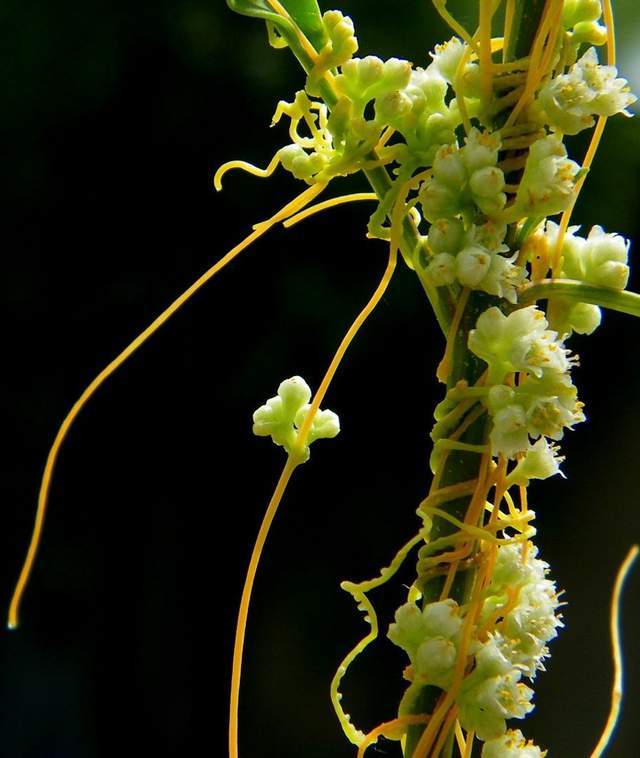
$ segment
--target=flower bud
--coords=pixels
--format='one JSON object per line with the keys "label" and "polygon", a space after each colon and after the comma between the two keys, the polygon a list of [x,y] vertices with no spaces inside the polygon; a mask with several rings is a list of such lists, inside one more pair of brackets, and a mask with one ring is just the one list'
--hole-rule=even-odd
{"label": "flower bud", "polygon": [[440,218],[431,225],[428,235],[428,242],[431,249],[434,254],[443,253],[448,253],[455,256],[463,246],[464,234],[464,225],[459,219],[451,218]]}
{"label": "flower bud", "polygon": [[432,282],[437,287],[451,284],[455,281],[456,265],[456,259],[451,255],[447,253],[439,253],[431,260],[426,270],[427,274]]}
{"label": "flower bud", "polygon": [[456,259],[456,274],[458,279],[463,286],[474,288],[478,285],[488,272],[491,265],[492,256],[486,249],[474,245],[463,249],[458,255]]}

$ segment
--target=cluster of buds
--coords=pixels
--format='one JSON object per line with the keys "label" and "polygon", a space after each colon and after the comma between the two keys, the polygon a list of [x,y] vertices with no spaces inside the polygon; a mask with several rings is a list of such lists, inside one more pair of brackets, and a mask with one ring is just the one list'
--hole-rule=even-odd
{"label": "cluster of buds", "polygon": [[547,123],[553,128],[565,134],[573,135],[594,125],[594,116],[609,116],[619,113],[629,116],[626,108],[638,99],[631,92],[625,79],[617,77],[617,69],[613,66],[600,65],[595,48],[591,47],[584,54],[571,68],[567,74],[561,74],[550,80],[542,87],[537,100],[540,107],[544,109]]}
{"label": "cluster of buds", "polygon": [[[569,229],[563,240],[560,263],[560,277],[617,290],[625,289],[629,277],[628,254],[630,242],[618,234],[607,233],[599,226],[593,226],[587,237],[583,238],[577,234],[579,227],[574,226]],[[601,311],[598,306],[588,303],[574,303],[556,297],[553,311],[554,327],[559,333],[568,335],[574,332],[581,334],[590,334],[601,324]],[[539,240],[547,249],[554,250],[557,244],[558,226],[553,222],[547,221],[544,229],[538,235]]]}
{"label": "cluster of buds", "polygon": [[304,423],[310,408],[311,390],[303,378],[296,376],[284,381],[279,385],[277,395],[267,400],[265,404],[258,408],[253,415],[253,433],[258,436],[270,436],[276,445],[284,447],[288,454],[299,455],[304,462],[310,457],[309,445],[317,439],[336,437],[340,430],[339,416],[329,410],[318,410],[313,419],[303,447],[299,450],[299,433]]}
{"label": "cluster of buds", "polygon": [[536,548],[530,543],[515,545],[506,544],[498,548],[495,568],[490,583],[484,592],[482,607],[466,650],[462,650],[464,622],[468,609],[449,599],[426,604],[422,609],[410,602],[400,607],[388,632],[389,638],[407,653],[410,663],[406,675],[411,681],[400,708],[400,713],[411,712],[413,701],[426,684],[448,691],[453,687],[455,669],[460,655],[469,655],[471,671],[456,688],[455,695],[461,725],[468,730],[473,730],[484,743],[483,757],[516,756],[523,758],[543,755],[537,747],[525,743],[520,733],[507,731],[506,720],[514,718],[522,719],[532,708],[532,690],[520,680],[526,677],[533,680],[548,653],[547,645],[556,635],[562,623],[556,612],[560,604],[554,583],[547,578],[548,565],[537,558]]}
{"label": "cluster of buds", "polygon": [[491,218],[496,216],[504,207],[506,200],[504,189],[505,181],[503,171],[496,166],[501,144],[499,133],[482,132],[473,128],[466,139],[465,145],[461,148],[451,145],[441,147],[435,155],[432,178],[424,182],[420,195],[424,216],[432,223],[439,219],[459,216],[474,218],[478,211]]}
{"label": "cluster of buds", "polygon": [[502,254],[510,252],[508,246],[503,243],[506,227],[489,221],[479,227],[472,226],[465,231],[463,222],[456,218],[441,218],[432,224],[426,241],[432,256],[426,268],[426,274],[436,287],[450,285],[456,282],[469,289],[480,290],[505,299],[512,303],[516,303],[518,287],[525,281],[527,274],[525,268],[516,264],[517,253],[507,256]]}
{"label": "cluster of buds", "polygon": [[[520,458],[519,464],[510,476],[509,482],[526,484],[530,478],[546,478],[558,472],[558,460],[553,446],[549,445],[546,438],[561,440],[565,429],[584,420],[582,405],[577,399],[577,392],[571,380],[570,371],[574,361],[556,332],[549,329],[544,313],[534,305],[514,311],[506,317],[497,307],[490,308],[479,317],[476,327],[469,335],[469,349],[488,364],[487,380],[488,392],[484,400],[493,421],[490,436],[493,454],[510,459]],[[521,373],[522,379],[516,387],[504,382],[514,373]],[[530,438],[540,438],[535,445],[531,445]]]}

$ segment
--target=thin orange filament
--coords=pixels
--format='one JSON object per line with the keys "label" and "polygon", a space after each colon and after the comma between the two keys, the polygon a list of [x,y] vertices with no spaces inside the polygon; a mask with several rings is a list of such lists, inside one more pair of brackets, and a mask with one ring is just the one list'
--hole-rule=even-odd
{"label": "thin orange filament", "polygon": [[199,290],[216,274],[273,226],[293,213],[298,211],[322,192],[326,184],[317,184],[307,189],[268,220],[264,222],[208,270],[175,300],[115,358],[98,374],[82,393],[64,419],[58,431],[48,455],[40,487],[34,527],[26,558],[11,600],[8,618],[8,627],[13,629],[18,626],[20,605],[23,594],[29,580],[40,542],[48,501],[52,478],[60,449],[72,425],[84,406],[107,379]]}

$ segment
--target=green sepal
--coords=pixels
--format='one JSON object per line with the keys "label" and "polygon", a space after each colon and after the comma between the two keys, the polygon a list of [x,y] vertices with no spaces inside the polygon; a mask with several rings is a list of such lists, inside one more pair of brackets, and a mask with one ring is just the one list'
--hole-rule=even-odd
{"label": "green sepal", "polygon": [[[282,4],[298,27],[310,41],[316,50],[320,50],[326,42],[327,38],[317,0],[280,0]],[[264,20],[275,27],[297,56],[301,49],[300,45],[292,24],[274,11],[270,4],[265,0],[226,0],[227,4],[231,10],[240,14]]]}
{"label": "green sepal", "polygon": [[593,285],[570,279],[547,279],[525,286],[519,293],[519,304],[533,303],[539,300],[552,299],[556,297],[565,299],[575,303],[588,303],[635,316],[640,317],[640,294],[606,287]]}

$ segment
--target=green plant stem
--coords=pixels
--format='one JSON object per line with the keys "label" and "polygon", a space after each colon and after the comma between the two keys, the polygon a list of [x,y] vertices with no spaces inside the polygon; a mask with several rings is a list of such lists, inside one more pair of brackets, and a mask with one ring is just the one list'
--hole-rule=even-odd
{"label": "green plant stem", "polygon": [[[457,333],[453,351],[452,370],[448,380],[449,388],[462,379],[472,385],[477,381],[485,367],[484,363],[469,351],[467,344],[469,330],[474,327],[478,317],[492,302],[490,297],[481,292],[472,292],[470,296]],[[539,25],[544,6],[544,0],[517,0],[511,41],[505,60],[511,60],[528,55]],[[441,487],[473,479],[479,476],[481,458],[478,454],[464,451],[451,451],[445,461],[440,480]],[[469,600],[475,572],[471,570],[457,572],[449,596],[461,605]],[[414,704],[413,713],[433,713],[442,690],[427,685],[422,691]],[[459,439],[463,442],[473,444],[484,444],[489,428],[486,414],[477,419]],[[423,605],[440,598],[444,578],[437,577],[422,584]],[[440,507],[463,521],[472,497],[466,496],[445,503]],[[412,758],[425,726],[416,724],[408,729],[404,752],[405,758]],[[444,519],[434,517],[430,539],[434,540],[452,533],[456,528]],[[453,750],[453,741],[449,739],[439,758],[450,758]]]}
{"label": "green plant stem", "polygon": [[640,318],[640,294],[584,283],[580,281],[568,279],[545,279],[523,287],[519,299],[521,303],[525,304],[548,299],[560,298],[576,303],[590,303],[602,307],[635,316]]}

